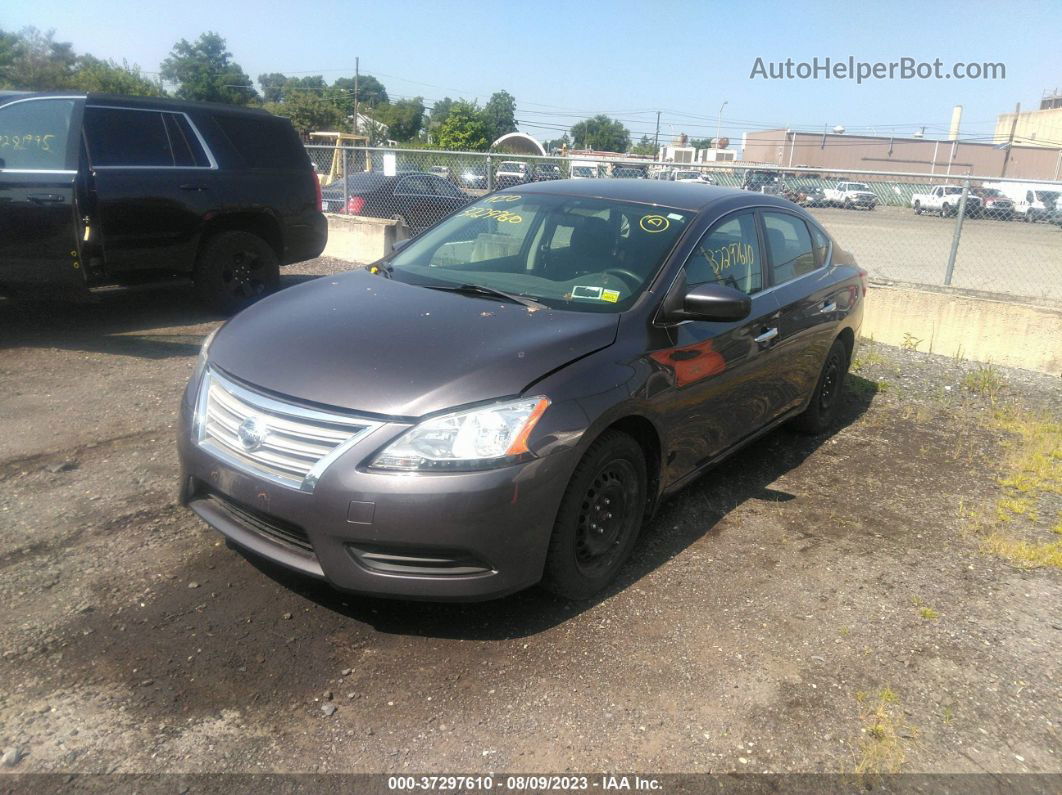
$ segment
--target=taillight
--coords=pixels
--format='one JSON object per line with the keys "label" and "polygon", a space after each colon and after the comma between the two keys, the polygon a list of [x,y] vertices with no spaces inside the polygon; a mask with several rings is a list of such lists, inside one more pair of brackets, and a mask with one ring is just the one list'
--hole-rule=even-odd
{"label": "taillight", "polygon": [[322,212],[323,206],[322,189],[319,174],[315,173],[316,208],[318,212]]}
{"label": "taillight", "polygon": [[359,215],[363,209],[366,203],[364,198],[359,196],[350,196],[348,200],[346,207],[347,214],[355,215]]}
{"label": "taillight", "polygon": [[868,272],[861,268],[859,271],[859,277],[861,285],[862,291],[862,295],[865,297],[868,291]]}

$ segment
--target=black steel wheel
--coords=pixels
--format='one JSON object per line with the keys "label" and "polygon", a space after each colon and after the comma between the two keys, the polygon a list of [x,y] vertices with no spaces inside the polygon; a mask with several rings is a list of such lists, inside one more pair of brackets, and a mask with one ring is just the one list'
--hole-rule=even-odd
{"label": "black steel wheel", "polygon": [[205,244],[198,261],[195,274],[196,287],[202,300],[215,309],[227,313],[238,311],[277,289],[279,281],[279,265],[277,255],[268,243],[256,235],[241,231],[228,231],[214,236]]}
{"label": "black steel wheel", "polygon": [[572,599],[587,599],[609,585],[629,555],[640,530],[647,504],[647,478],[645,457],[639,444],[627,434],[617,431],[605,431],[589,448],[576,468],[561,503],[550,542],[542,585],[553,593]]}
{"label": "black steel wheel", "polygon": [[796,430],[810,434],[820,434],[832,425],[842,398],[844,382],[849,364],[848,350],[845,344],[839,339],[834,341],[826,357],[815,390],[805,411],[793,420],[793,426]]}

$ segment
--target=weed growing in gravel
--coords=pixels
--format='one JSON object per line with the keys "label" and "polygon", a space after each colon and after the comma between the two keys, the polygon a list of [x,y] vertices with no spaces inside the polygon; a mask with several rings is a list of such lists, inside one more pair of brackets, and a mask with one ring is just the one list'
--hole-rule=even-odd
{"label": "weed growing in gravel", "polygon": [[[995,504],[994,523],[990,527],[983,518],[978,521],[982,536],[981,547],[983,552],[1001,557],[1021,567],[1052,567],[1062,569],[1062,539],[1046,541],[1019,538],[1004,529],[1035,531],[1040,523],[1039,507],[1048,507],[1062,492],[1062,421],[1012,410],[995,412],[993,425],[1010,436],[1005,443],[1004,474],[998,481],[1002,492]],[[1062,518],[1051,530],[1055,534],[1062,535]]]}
{"label": "weed growing in gravel", "polygon": [[979,365],[976,370],[966,373],[961,382],[963,387],[972,392],[987,397],[994,402],[1004,385],[1003,379],[996,368],[989,363],[984,365]]}
{"label": "weed growing in gravel", "polygon": [[887,362],[884,356],[872,349],[868,349],[864,348],[860,355],[856,356],[851,365],[852,372],[859,372],[871,366],[882,365]]}
{"label": "weed growing in gravel", "polygon": [[905,331],[904,337],[901,343],[901,349],[909,351],[917,351],[919,344],[924,341],[922,338],[918,338]]}
{"label": "weed growing in gravel", "polygon": [[921,617],[926,620],[934,620],[939,618],[940,614],[935,610],[929,607],[922,607],[919,612]]}
{"label": "weed growing in gravel", "polygon": [[860,745],[860,759],[854,771],[859,774],[874,773],[895,773],[899,771],[906,757],[900,738],[915,735],[914,729],[903,722],[897,695],[888,687],[884,687],[876,693],[856,692],[856,700],[860,707],[860,718],[864,725]]}

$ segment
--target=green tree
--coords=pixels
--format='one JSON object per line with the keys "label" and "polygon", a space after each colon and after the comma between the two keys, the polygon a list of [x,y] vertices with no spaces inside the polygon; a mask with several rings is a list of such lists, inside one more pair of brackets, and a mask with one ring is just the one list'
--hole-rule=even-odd
{"label": "green tree", "polygon": [[691,139],[689,145],[697,149],[703,149],[712,148],[714,143],[714,139],[710,137],[709,138]]}
{"label": "green tree", "polygon": [[514,97],[506,91],[500,91],[491,95],[483,109],[482,114],[488,130],[488,137],[492,142],[503,135],[517,130],[515,118],[516,103]]}
{"label": "green tree", "polygon": [[289,78],[285,74],[273,72],[258,75],[258,82],[261,88],[262,98],[265,103],[275,103],[283,100],[284,91],[284,87]]}
{"label": "green tree", "polygon": [[464,151],[484,151],[490,146],[489,131],[480,111],[474,104],[460,99],[453,103],[445,120],[435,132],[436,143],[446,149]]}
{"label": "green tree", "polygon": [[283,102],[269,102],[262,106],[274,114],[288,118],[299,134],[305,137],[312,131],[331,131],[344,129],[346,121],[341,109],[330,98],[321,96],[317,91],[297,90],[286,94]]}
{"label": "green tree", "polygon": [[626,152],[630,144],[630,133],[619,120],[612,119],[603,113],[575,124],[571,129],[571,134],[575,147],[615,152]]}
{"label": "green tree", "polygon": [[[359,75],[357,82],[357,90],[358,102],[361,112],[365,112],[390,101],[385,87],[375,76],[367,75]],[[335,79],[332,86],[342,97],[343,108],[345,115],[352,116],[354,112],[355,102],[354,94],[355,80],[352,76]]]}
{"label": "green tree", "polygon": [[641,155],[650,156],[654,155],[656,152],[656,147],[648,135],[643,135],[637,144],[630,149],[632,153]]}
{"label": "green tree", "polygon": [[164,79],[177,84],[177,96],[184,99],[244,105],[258,97],[250,79],[239,65],[233,61],[224,39],[215,32],[205,32],[193,43],[183,39],[174,45],[172,52],[161,65],[161,74]]}
{"label": "green tree", "polygon": [[430,131],[433,135],[446,119],[454,103],[452,99],[448,97],[444,98],[435,102],[430,112],[428,127]]}
{"label": "green tree", "polygon": [[17,34],[0,30],[0,86],[7,87],[13,85],[13,67],[19,55],[21,40]]}
{"label": "green tree", "polygon": [[379,106],[374,113],[374,119],[388,126],[388,138],[405,143],[417,137],[423,125],[425,111],[422,97],[417,97]]}
{"label": "green tree", "polygon": [[5,81],[7,87],[26,90],[47,90],[69,88],[74,74],[77,57],[70,43],[54,41],[54,30],[43,34],[37,28],[29,27],[24,29],[12,40],[8,39],[6,45],[8,64],[5,70],[7,74]]}
{"label": "green tree", "polygon": [[546,150],[550,152],[556,151],[566,147],[571,149],[572,143],[568,133],[564,133],[560,138],[547,141],[545,145]]}
{"label": "green tree", "polygon": [[133,96],[158,96],[161,92],[160,86],[142,74],[138,66],[130,66],[125,62],[119,64],[112,60],[102,60],[90,55],[82,55],[77,58],[70,86],[86,92],[106,93]]}

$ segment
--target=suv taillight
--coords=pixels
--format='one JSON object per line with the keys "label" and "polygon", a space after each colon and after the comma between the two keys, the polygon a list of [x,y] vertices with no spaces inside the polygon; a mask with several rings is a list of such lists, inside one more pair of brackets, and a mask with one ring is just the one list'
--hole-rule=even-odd
{"label": "suv taillight", "polygon": [[320,175],[315,172],[315,178],[316,204],[318,213],[322,211],[323,207],[322,189],[320,179]]}
{"label": "suv taillight", "polygon": [[359,196],[352,196],[348,198],[348,202],[346,206],[346,210],[347,214],[356,215],[360,214],[366,203],[364,198]]}
{"label": "suv taillight", "polygon": [[867,281],[868,277],[868,272],[863,269],[859,269],[859,277],[861,285],[862,291],[862,295],[865,297],[868,291],[868,285]]}

